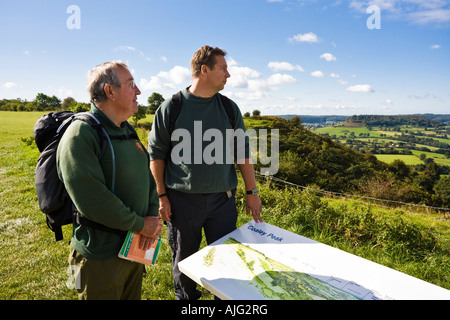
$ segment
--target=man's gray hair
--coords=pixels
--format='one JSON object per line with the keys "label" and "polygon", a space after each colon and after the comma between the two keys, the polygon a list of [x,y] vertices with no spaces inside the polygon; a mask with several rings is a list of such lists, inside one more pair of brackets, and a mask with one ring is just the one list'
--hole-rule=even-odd
{"label": "man's gray hair", "polygon": [[126,64],[120,61],[111,61],[98,65],[91,70],[87,74],[87,89],[89,93],[92,103],[102,102],[107,99],[104,89],[105,85],[109,84],[115,87],[120,88],[121,84],[118,76],[115,70],[115,67],[119,67],[128,68]]}

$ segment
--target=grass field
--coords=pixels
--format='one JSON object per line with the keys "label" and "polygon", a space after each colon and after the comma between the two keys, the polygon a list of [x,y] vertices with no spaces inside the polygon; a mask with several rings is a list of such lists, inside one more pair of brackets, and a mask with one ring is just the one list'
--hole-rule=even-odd
{"label": "grass field", "polygon": [[380,137],[380,133],[379,132],[371,131],[367,128],[365,127],[347,127],[337,126],[333,126],[331,127],[325,127],[314,129],[314,132],[321,134],[328,133],[331,137],[331,135],[342,136],[340,135],[345,135],[349,136],[351,132],[353,132],[357,138],[361,133],[366,134],[370,134],[371,137]]}
{"label": "grass field", "polygon": [[[313,192],[287,187],[279,189],[270,182],[259,181],[259,187],[263,204],[263,218],[269,223],[381,264],[443,287],[450,290],[450,223],[440,219],[443,215],[430,213],[414,214],[407,211],[382,209],[368,204],[341,199],[335,200],[317,197]],[[71,235],[71,226],[64,227],[64,241],[55,242],[52,232],[47,228],[44,216],[39,209],[34,187],[34,170],[39,153],[33,142],[29,144],[34,124],[41,114],[37,113],[16,113],[0,112],[1,141],[0,146],[0,300],[34,300],[38,299],[53,300],[71,300],[77,298],[75,292],[67,288],[66,283],[69,277],[67,270],[68,242]],[[164,232],[162,248],[156,265],[148,268],[143,285],[143,299],[167,300],[174,299],[171,271],[171,254]],[[236,198],[239,212],[238,227],[250,220],[244,213],[244,195],[241,179]],[[203,288],[203,299],[209,300],[214,297]]]}
{"label": "grass field", "polygon": [[375,154],[376,158],[381,161],[388,163],[392,163],[395,160],[399,160],[403,161],[406,165],[414,165],[423,164],[423,161],[420,160],[418,156],[413,155],[409,155],[389,154]]}

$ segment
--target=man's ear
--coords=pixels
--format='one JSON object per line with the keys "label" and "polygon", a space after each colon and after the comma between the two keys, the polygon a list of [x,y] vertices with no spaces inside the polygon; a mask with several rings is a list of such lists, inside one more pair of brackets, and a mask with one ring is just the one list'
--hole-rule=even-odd
{"label": "man's ear", "polygon": [[209,70],[207,69],[209,69],[206,65],[202,65],[201,69],[201,73],[206,75],[207,74]]}
{"label": "man's ear", "polygon": [[112,86],[109,84],[105,84],[104,89],[105,94],[108,99],[113,99],[114,97],[114,90],[113,86]]}

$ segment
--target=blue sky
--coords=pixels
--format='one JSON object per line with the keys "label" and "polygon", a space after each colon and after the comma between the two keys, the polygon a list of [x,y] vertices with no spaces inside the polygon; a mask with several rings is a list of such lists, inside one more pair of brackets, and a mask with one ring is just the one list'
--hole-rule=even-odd
{"label": "blue sky", "polygon": [[[401,114],[424,113],[450,113],[450,0],[379,0],[375,1],[341,0],[330,1],[314,0],[132,0],[128,1],[42,0],[2,1],[0,3],[0,98],[19,98],[31,100],[40,92],[63,99],[70,96],[81,102],[88,102],[89,98],[86,91],[86,72],[94,66],[109,60],[127,61],[142,93],[138,101],[147,105],[147,98],[154,92],[160,93],[167,99],[174,93],[190,84],[190,60],[194,52],[204,44],[221,47],[227,51],[227,60],[231,77],[223,92],[239,104],[242,112],[260,110],[263,115],[295,114],[304,115]],[[79,13],[70,9],[71,4],[77,6]]]}

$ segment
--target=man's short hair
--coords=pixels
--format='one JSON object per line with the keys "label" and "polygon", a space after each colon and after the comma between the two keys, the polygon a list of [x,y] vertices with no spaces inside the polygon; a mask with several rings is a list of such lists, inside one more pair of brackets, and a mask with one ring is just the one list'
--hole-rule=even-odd
{"label": "man's short hair", "polygon": [[201,66],[204,65],[208,66],[211,69],[213,69],[215,64],[216,64],[216,60],[215,56],[220,55],[225,56],[227,52],[217,47],[212,47],[208,45],[205,45],[195,52],[191,60],[192,76],[195,78],[199,76],[201,72]]}
{"label": "man's short hair", "polygon": [[107,97],[104,90],[105,85],[109,84],[120,89],[121,85],[120,80],[115,70],[116,67],[122,67],[128,69],[128,67],[125,63],[118,61],[112,61],[110,62],[106,62],[95,67],[87,73],[87,89],[89,93],[90,97],[92,103],[96,103],[106,101]]}

